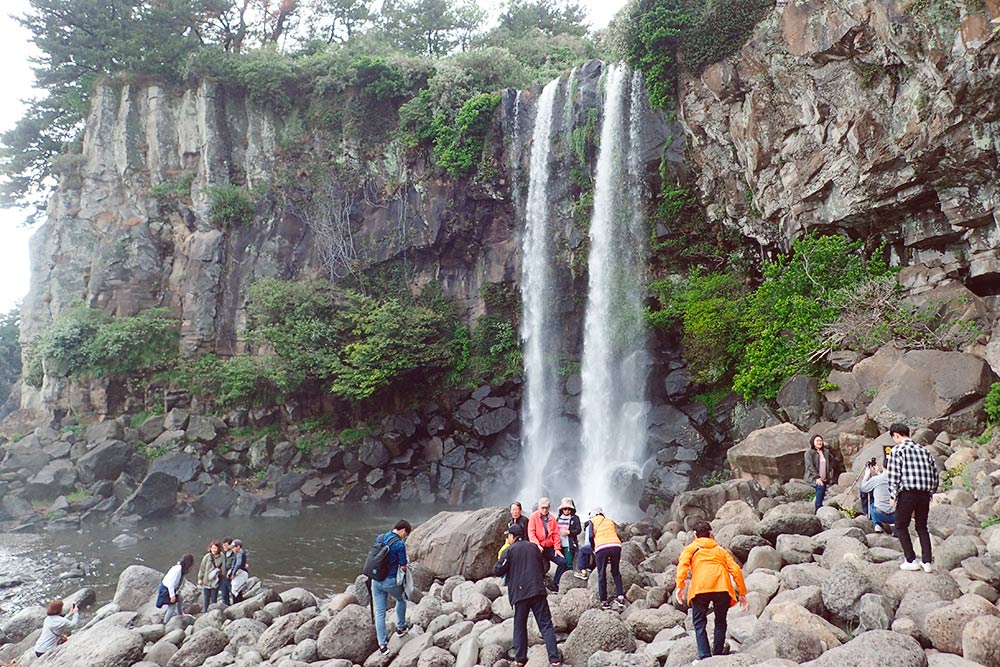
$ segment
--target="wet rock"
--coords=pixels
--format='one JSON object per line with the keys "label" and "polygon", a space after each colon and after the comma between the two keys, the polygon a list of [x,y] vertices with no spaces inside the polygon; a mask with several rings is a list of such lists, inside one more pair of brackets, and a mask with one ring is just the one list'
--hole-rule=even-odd
{"label": "wet rock", "polygon": [[492,410],[478,417],[474,421],[474,430],[481,436],[485,437],[494,435],[504,430],[514,422],[517,418],[517,413],[512,409],[505,407],[501,407],[497,409]]}

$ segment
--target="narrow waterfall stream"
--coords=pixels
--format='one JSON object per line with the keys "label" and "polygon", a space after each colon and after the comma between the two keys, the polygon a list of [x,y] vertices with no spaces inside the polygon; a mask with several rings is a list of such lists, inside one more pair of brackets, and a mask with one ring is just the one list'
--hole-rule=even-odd
{"label": "narrow waterfall stream", "polygon": [[608,66],[595,188],[594,209],[590,227],[589,282],[585,321],[582,369],[581,418],[582,424],[581,507],[587,510],[600,505],[614,517],[635,514],[642,465],[645,455],[648,403],[645,396],[649,361],[643,303],[645,267],[645,234],[641,203],[642,176],[639,157],[643,103],[642,81],[623,66]]}
{"label": "narrow waterfall stream", "polygon": [[522,418],[523,486],[518,495],[527,502],[546,491],[543,482],[546,465],[553,448],[558,423],[561,393],[558,372],[558,355],[552,351],[550,344],[556,334],[556,319],[553,301],[554,248],[551,242],[549,186],[552,175],[550,155],[556,116],[556,99],[565,79],[557,78],[545,86],[538,100],[531,142],[529,187],[527,196],[525,229],[522,242],[522,315],[521,336],[523,341],[526,390]]}

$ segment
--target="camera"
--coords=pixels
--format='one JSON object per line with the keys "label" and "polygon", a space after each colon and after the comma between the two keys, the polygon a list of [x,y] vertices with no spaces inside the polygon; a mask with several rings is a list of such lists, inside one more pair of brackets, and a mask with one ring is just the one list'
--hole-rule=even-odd
{"label": "camera", "polygon": [[867,462],[867,467],[872,468],[876,468],[877,466],[877,461],[876,457],[872,457],[868,463]]}

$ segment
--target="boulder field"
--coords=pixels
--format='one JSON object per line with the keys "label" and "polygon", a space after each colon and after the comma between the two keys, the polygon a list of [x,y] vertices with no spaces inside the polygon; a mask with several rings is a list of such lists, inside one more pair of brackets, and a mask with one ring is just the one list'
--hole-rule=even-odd
{"label": "boulder field", "polygon": [[[731,610],[727,640],[732,653],[705,661],[708,667],[767,665],[934,667],[1000,666],[1000,522],[983,521],[950,491],[936,494],[930,517],[936,569],[933,573],[901,571],[898,539],[875,531],[867,518],[828,505],[815,514],[796,482],[762,488],[753,480],[734,480],[680,496],[674,506],[675,517],[662,526],[647,521],[619,526],[623,541],[622,574],[629,603],[621,613],[600,609],[595,572],[585,581],[567,575],[549,601],[565,663],[577,667],[680,667],[696,658],[690,615],[673,598],[677,558],[692,536],[683,530],[686,520],[710,510],[715,536],[742,564],[748,588],[749,610]],[[0,662],[43,667],[352,667],[509,667],[513,617],[503,581],[490,575],[488,566],[502,540],[503,509],[487,508],[473,512],[444,512],[416,528],[407,542],[417,591],[407,610],[408,633],[402,637],[391,635],[388,655],[378,653],[367,591],[361,579],[327,600],[298,587],[279,592],[254,579],[244,602],[202,613],[196,602],[164,626],[153,604],[160,573],[137,564],[121,573],[114,599],[92,612],[67,643],[39,660],[30,651],[45,611],[28,608],[0,622]],[[540,637],[531,620],[529,662],[532,667],[548,664]],[[977,485],[996,490],[997,465]],[[86,588],[73,595],[85,605],[95,603]],[[185,600],[199,600],[190,582],[182,593]],[[392,631],[396,615],[390,609],[386,626]]]}

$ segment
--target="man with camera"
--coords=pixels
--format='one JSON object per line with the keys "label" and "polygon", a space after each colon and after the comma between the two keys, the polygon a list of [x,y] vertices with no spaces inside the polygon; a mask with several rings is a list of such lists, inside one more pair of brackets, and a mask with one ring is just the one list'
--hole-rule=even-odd
{"label": "man with camera", "polygon": [[868,506],[868,514],[874,526],[876,532],[884,532],[884,526],[892,526],[895,522],[895,516],[891,502],[888,475],[880,465],[874,456],[866,465],[859,488],[863,494],[874,494]]}

